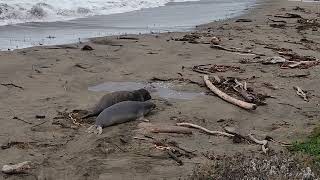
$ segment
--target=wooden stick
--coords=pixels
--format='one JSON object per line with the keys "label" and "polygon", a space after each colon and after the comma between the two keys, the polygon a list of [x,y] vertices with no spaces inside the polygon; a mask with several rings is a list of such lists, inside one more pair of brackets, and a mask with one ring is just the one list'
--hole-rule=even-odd
{"label": "wooden stick", "polygon": [[162,124],[143,123],[142,123],[141,123],[138,125],[141,130],[147,131],[153,133],[169,133],[186,134],[192,134],[192,130],[191,130],[188,128],[178,126]]}
{"label": "wooden stick", "polygon": [[241,53],[249,55],[254,55],[265,56],[264,54],[260,54],[246,51],[240,50],[236,50],[223,47],[221,45],[217,45],[211,44],[211,45],[210,47],[215,49],[222,50],[226,51],[231,52]]}
{"label": "wooden stick", "polygon": [[198,125],[193,124],[189,123],[178,123],[175,125],[180,126],[189,127],[199,129],[209,134],[214,135],[222,135],[230,137],[233,137],[234,135],[228,133],[217,131],[212,131]]}
{"label": "wooden stick", "polygon": [[7,86],[5,87],[12,86],[18,88],[22,90],[23,90],[25,89],[21,86],[19,86],[13,83],[1,83],[2,86]]}
{"label": "wooden stick", "polygon": [[15,116],[14,118],[13,116],[13,119],[24,122],[25,123],[32,125],[33,123],[26,121],[20,118]]}
{"label": "wooden stick", "polygon": [[296,90],[296,94],[302,98],[306,101],[309,101],[306,94],[300,87],[296,86],[292,87]]}
{"label": "wooden stick", "polygon": [[151,131],[153,133],[170,133],[185,134],[192,134],[192,131],[190,129],[182,127],[174,126],[167,126],[169,127],[164,127],[152,128]]}
{"label": "wooden stick", "polygon": [[207,86],[211,91],[224,100],[228,102],[238,106],[245,109],[250,110],[254,110],[258,107],[257,106],[256,104],[249,103],[236,99],[221,91],[216,87],[215,87],[209,79],[209,76],[205,75],[204,78],[204,80]]}

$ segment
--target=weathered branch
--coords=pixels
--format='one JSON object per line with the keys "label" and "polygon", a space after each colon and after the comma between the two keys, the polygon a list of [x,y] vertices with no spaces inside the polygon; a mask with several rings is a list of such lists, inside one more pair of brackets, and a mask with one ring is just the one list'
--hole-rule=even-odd
{"label": "weathered branch", "polygon": [[151,129],[151,132],[154,133],[170,133],[185,134],[192,134],[192,131],[190,129],[182,127],[174,126],[169,126],[165,127],[157,127],[157,128],[155,127]]}
{"label": "weathered branch", "polygon": [[235,136],[234,135],[224,132],[216,131],[212,131],[198,125],[193,124],[189,123],[178,123],[175,125],[182,126],[192,128],[200,129],[201,130],[209,134],[214,135],[221,135],[231,137]]}

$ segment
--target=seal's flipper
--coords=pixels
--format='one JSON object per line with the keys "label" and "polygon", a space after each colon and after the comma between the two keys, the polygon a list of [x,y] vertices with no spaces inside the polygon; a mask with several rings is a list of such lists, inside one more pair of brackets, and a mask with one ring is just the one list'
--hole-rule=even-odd
{"label": "seal's flipper", "polygon": [[95,130],[95,134],[99,134],[98,135],[102,134],[103,131],[101,126],[97,126]]}
{"label": "seal's flipper", "polygon": [[95,131],[93,130],[96,126],[97,125],[93,125],[89,127],[86,132],[89,133],[93,133]]}

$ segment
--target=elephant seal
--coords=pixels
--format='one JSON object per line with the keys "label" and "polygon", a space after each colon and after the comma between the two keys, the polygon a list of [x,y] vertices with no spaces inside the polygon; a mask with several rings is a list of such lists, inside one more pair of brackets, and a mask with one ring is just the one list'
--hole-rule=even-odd
{"label": "elephant seal", "polygon": [[122,123],[139,119],[142,120],[144,119],[144,116],[151,112],[156,106],[154,103],[148,101],[144,102],[134,101],[124,101],[109,107],[102,111],[96,119],[95,124],[88,128],[88,133],[90,133],[94,132],[97,134],[101,134],[102,132],[102,128]]}
{"label": "elephant seal", "polygon": [[99,115],[103,110],[113,105],[123,101],[142,101],[140,102],[146,101],[151,99],[151,96],[149,92],[145,89],[137,89],[139,90],[129,91],[118,91],[107,94],[103,96],[100,100],[94,107],[89,110],[89,113],[83,116],[82,119],[88,118],[90,117]]}

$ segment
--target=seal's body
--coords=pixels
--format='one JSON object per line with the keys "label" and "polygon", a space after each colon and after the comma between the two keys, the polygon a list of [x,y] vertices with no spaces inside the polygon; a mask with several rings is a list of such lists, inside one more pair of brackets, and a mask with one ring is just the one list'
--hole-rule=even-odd
{"label": "seal's body", "polygon": [[91,130],[95,127],[98,131],[98,135],[102,133],[102,128],[122,123],[139,119],[143,119],[145,115],[146,115],[150,112],[155,108],[155,104],[151,102],[128,101],[127,101],[124,101],[109,107],[102,111],[96,119],[95,125],[92,126],[88,129],[90,134]]}
{"label": "seal's body", "polygon": [[129,91],[118,91],[114,92],[104,95],[96,105],[90,110],[89,109],[89,113],[83,117],[81,118],[86,118],[99,115],[103,110],[111,106],[120,102],[127,101],[142,101],[140,102],[146,101],[151,99],[151,95],[150,94],[147,90],[143,89],[137,89],[139,90]]}

